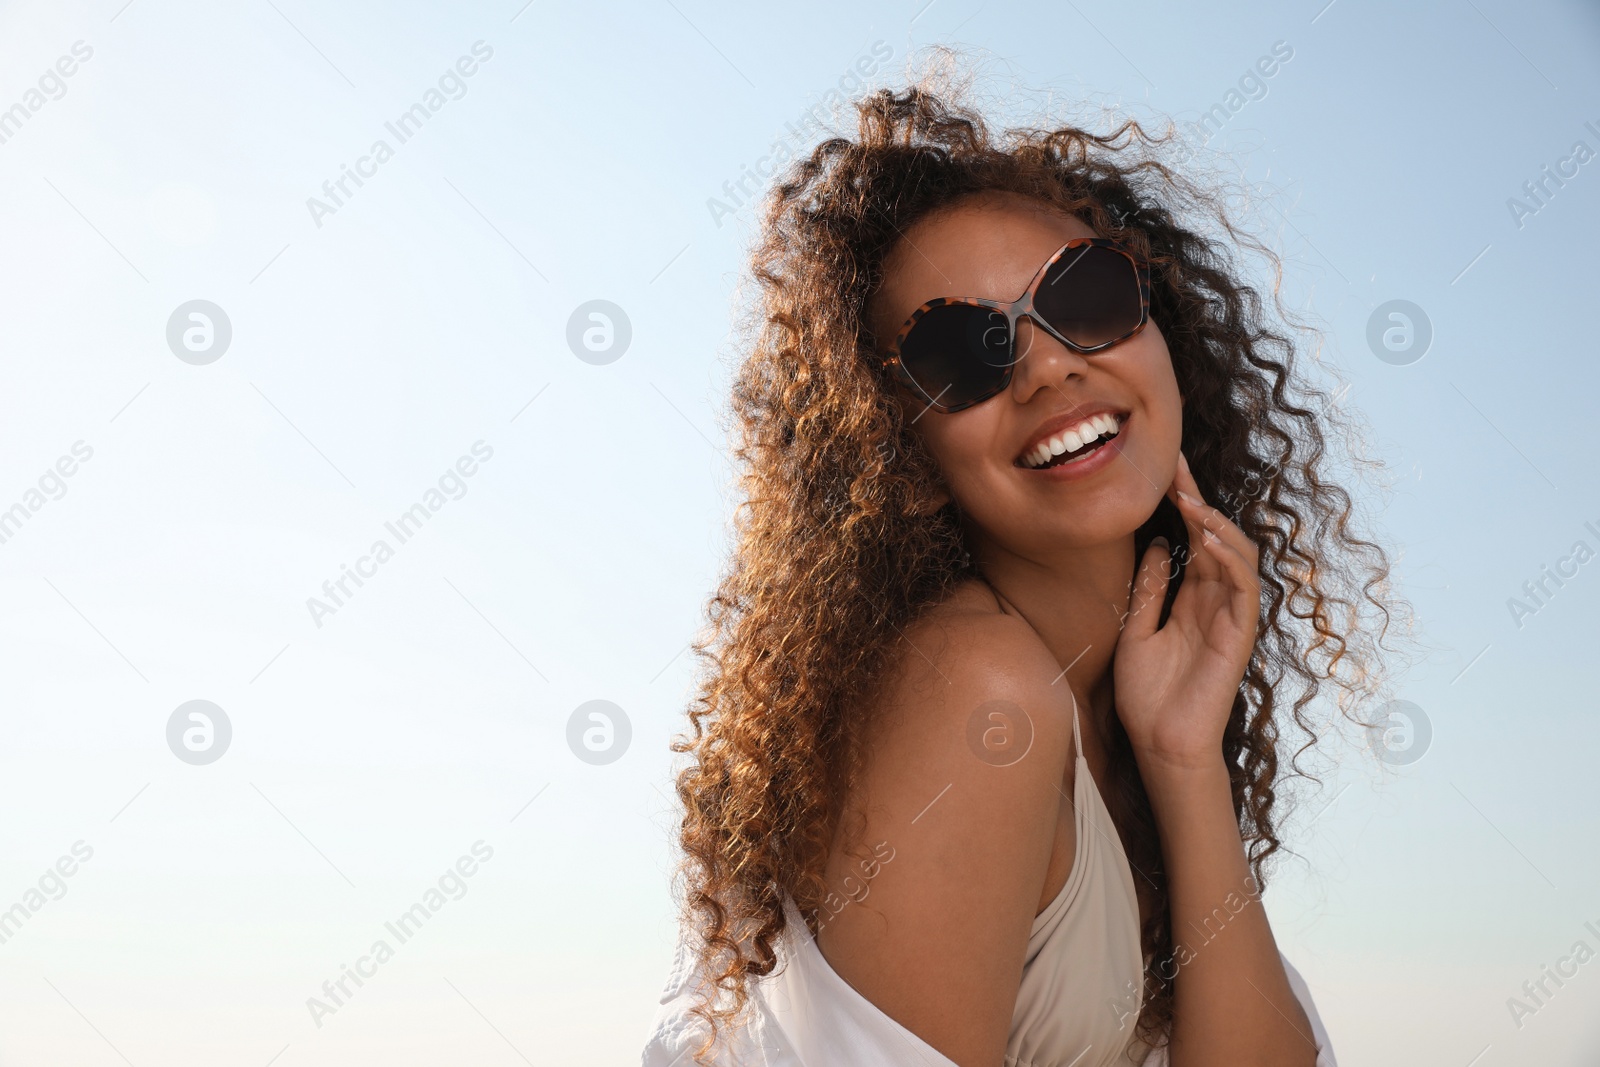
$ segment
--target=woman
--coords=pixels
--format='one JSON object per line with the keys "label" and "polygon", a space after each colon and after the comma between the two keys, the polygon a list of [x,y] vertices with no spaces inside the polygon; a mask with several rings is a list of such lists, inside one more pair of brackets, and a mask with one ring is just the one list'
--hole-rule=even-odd
{"label": "woman", "polygon": [[1153,141],[1133,122],[1101,137],[1073,127],[992,135],[978,115],[915,87],[863,100],[858,139],[831,138],[794,165],[770,196],[753,265],[762,296],[757,334],[735,384],[744,490],[734,562],[710,606],[712,633],[696,650],[708,663],[680,776],[687,930],[644,1063],[1060,1065],[1333,1065],[1331,1049],[1303,982],[1277,951],[1259,895],[1279,820],[1286,726],[1312,734],[1304,710],[1324,683],[1358,699],[1378,686],[1367,608],[1388,620],[1385,554],[1350,531],[1350,497],[1323,479],[1325,403],[1295,379],[1290,341],[1267,325],[1258,294],[1237,280],[1229,253],[1179,212],[1210,203],[1152,156]]}

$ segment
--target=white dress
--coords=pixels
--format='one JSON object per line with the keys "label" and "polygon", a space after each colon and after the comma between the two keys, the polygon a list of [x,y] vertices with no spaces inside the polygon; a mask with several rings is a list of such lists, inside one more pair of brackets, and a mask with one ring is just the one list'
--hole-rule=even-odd
{"label": "white dress", "polygon": [[[1149,1049],[1133,1036],[1134,1024],[1142,1002],[1142,968],[1137,900],[1130,867],[1114,826],[1082,754],[1074,708],[1076,845],[1073,867],[1060,893],[1034,920],[1005,1055],[1004,1067],[1167,1067],[1166,1049]],[[886,1014],[844,981],[824,959],[799,912],[789,903],[787,927],[777,943],[779,963],[773,974],[751,981],[748,1021],[738,1032],[721,1035],[712,1061],[719,1067],[890,1067],[894,1065],[958,1066]],[[681,939],[641,1067],[692,1067],[693,1053],[703,1036],[703,1022],[688,1013],[701,980],[689,941]],[[1307,1013],[1319,1050],[1315,1067],[1337,1067],[1328,1038],[1302,976],[1283,958],[1289,983]]]}

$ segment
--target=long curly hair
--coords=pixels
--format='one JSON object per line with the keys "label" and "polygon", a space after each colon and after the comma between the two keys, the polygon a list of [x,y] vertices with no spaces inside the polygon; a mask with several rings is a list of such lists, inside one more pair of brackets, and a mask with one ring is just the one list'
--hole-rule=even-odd
{"label": "long curly hair", "polygon": [[[1275,282],[1270,303],[1240,278],[1239,247],[1278,259],[1231,222],[1219,198],[1161,160],[1177,139],[1124,118],[1105,134],[1066,124],[993,133],[980,114],[953,94],[920,81],[901,91],[878,90],[857,102],[858,135],[829,137],[790,165],[768,193],[749,266],[756,287],[731,395],[742,500],[733,516],[735,551],[706,610],[709,624],[693,647],[702,667],[687,732],[672,744],[685,758],[675,783],[682,804],[680,890],[707,985],[694,1011],[708,1026],[699,1061],[748,1005],[749,980],[773,972],[788,897],[814,931],[829,890],[823,873],[858,767],[864,713],[907,625],[974,574],[956,501],[932,507],[943,476],[905,418],[877,359],[865,309],[882,279],[885,257],[914,222],[971,194],[1002,190],[1032,197],[1128,244],[1151,262],[1152,314],[1165,336],[1184,403],[1182,446],[1200,489],[1259,545],[1263,592],[1259,636],[1226,728],[1224,747],[1234,805],[1258,887],[1265,887],[1266,861],[1282,847],[1280,791],[1319,737],[1307,707],[1328,684],[1347,714],[1381,686],[1383,637],[1400,602],[1388,594],[1389,561],[1379,545],[1358,535],[1351,495],[1327,479],[1329,429],[1340,423],[1327,392],[1303,382]],[[1175,970],[1156,965],[1174,955],[1158,833],[1126,735],[1114,720],[1110,728],[1110,808],[1154,906],[1141,934],[1147,966],[1138,1033],[1151,1045],[1170,1037]],[[1175,509],[1166,501],[1134,537],[1139,554],[1160,533],[1183,560],[1186,536]]]}

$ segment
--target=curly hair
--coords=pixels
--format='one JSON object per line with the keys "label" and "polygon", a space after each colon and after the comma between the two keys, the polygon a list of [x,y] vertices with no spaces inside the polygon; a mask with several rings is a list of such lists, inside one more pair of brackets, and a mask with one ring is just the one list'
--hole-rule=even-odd
{"label": "curly hair", "polygon": [[[1152,316],[1161,326],[1185,403],[1181,443],[1200,489],[1259,545],[1263,592],[1259,636],[1225,731],[1223,752],[1253,876],[1264,888],[1266,860],[1282,847],[1280,791],[1319,738],[1307,709],[1324,685],[1336,686],[1341,707],[1375,693],[1382,676],[1380,650],[1397,602],[1388,595],[1389,562],[1380,545],[1356,535],[1351,496],[1325,477],[1331,460],[1325,428],[1338,424],[1327,393],[1302,382],[1292,341],[1255,288],[1242,283],[1235,245],[1278,259],[1232,223],[1215,195],[1160,160],[1170,141],[1125,118],[1103,135],[1071,125],[992,132],[979,112],[946,93],[919,83],[898,91],[882,89],[859,100],[857,137],[832,136],[792,163],[768,193],[749,269],[758,289],[731,394],[742,500],[733,518],[736,549],[707,607],[708,627],[693,647],[703,666],[686,733],[672,747],[688,756],[678,774],[682,904],[708,984],[693,1012],[709,1026],[697,1062],[748,1005],[748,981],[774,971],[789,898],[813,928],[828,891],[823,872],[858,769],[863,714],[906,626],[974,574],[957,502],[929,505],[944,480],[905,418],[878,360],[866,312],[888,254],[911,224],[972,194],[1002,191],[1033,197],[1132,247],[1151,262]],[[1141,932],[1147,972],[1138,1033],[1152,1045],[1169,1038],[1176,972],[1149,965],[1174,954],[1159,836],[1126,734],[1112,721],[1108,799],[1132,864],[1151,881],[1153,909]],[[1135,536],[1136,557],[1160,533],[1184,559],[1184,525],[1165,500]],[[1283,732],[1291,726],[1303,735],[1296,749]],[[1285,320],[1274,283],[1271,306]]]}

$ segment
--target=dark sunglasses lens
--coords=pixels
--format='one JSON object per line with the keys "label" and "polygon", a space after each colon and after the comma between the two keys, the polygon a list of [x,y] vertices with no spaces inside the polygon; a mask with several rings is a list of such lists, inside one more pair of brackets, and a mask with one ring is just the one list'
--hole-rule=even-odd
{"label": "dark sunglasses lens", "polygon": [[1004,381],[1013,356],[1008,318],[1000,311],[971,305],[945,304],[924,312],[900,344],[901,364],[927,397],[944,407],[966,404],[994,393]]}
{"label": "dark sunglasses lens", "polygon": [[1085,348],[1108,344],[1127,337],[1139,326],[1142,315],[1142,303],[1138,275],[1132,261],[1121,252],[1101,246],[1082,246],[1068,250],[1047,271],[1035,295],[1034,307],[1038,315],[1064,337]]}

